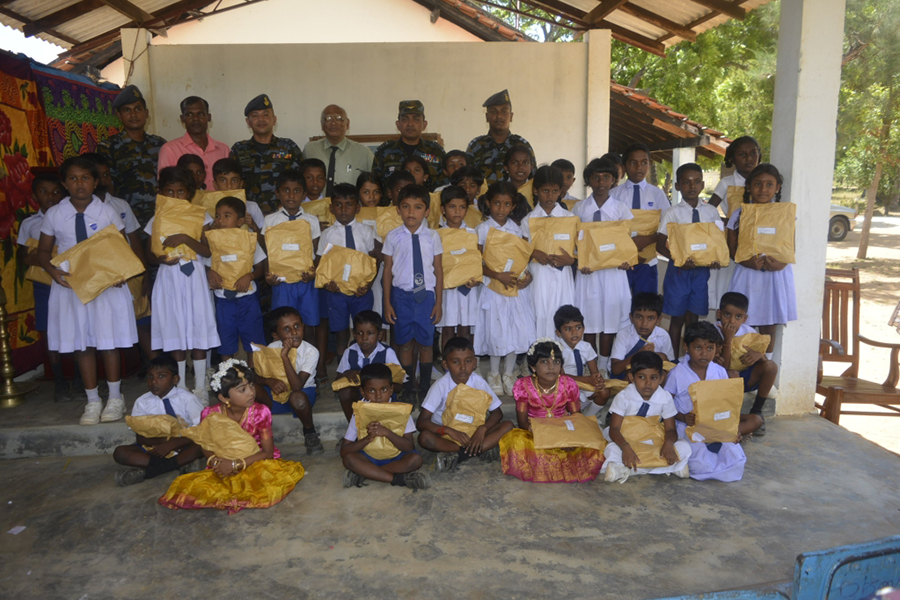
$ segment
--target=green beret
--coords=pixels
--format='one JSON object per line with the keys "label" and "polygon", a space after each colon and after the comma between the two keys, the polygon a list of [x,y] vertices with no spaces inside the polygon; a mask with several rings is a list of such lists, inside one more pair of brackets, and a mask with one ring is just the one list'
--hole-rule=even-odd
{"label": "green beret", "polygon": [[113,109],[117,110],[123,106],[140,101],[146,108],[146,102],[139,89],[134,85],[128,85],[117,95],[112,104]]}
{"label": "green beret", "polygon": [[252,99],[246,106],[244,112],[245,117],[249,116],[250,112],[258,110],[272,109],[273,106],[269,98],[266,94],[262,94]]}
{"label": "green beret", "polygon": [[407,114],[415,114],[424,115],[424,106],[420,100],[408,100],[399,102],[398,116],[401,116]]}
{"label": "green beret", "polygon": [[509,104],[511,105],[511,103],[509,95],[508,90],[504,89],[504,90],[495,94],[491,96],[483,103],[483,107],[489,107],[498,105]]}

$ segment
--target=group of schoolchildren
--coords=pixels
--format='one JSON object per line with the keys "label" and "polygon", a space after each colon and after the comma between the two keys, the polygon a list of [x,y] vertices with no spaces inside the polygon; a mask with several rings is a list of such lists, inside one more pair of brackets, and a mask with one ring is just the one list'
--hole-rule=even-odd
{"label": "group of schoolchildren", "polygon": [[[633,210],[663,210],[657,234],[633,236],[637,250],[653,247],[668,258],[667,225],[674,223],[716,222],[734,254],[742,209],[728,206],[724,185],[744,185],[743,203],[780,201],[782,179],[775,166],[759,163],[759,145],[749,136],[732,142],[725,160],[737,170],[707,204],[701,200],[702,170],[696,163],[680,166],[674,180],[683,202],[671,208],[664,192],[647,182],[651,151],[640,144],[589,162],[582,175],[593,193],[581,201],[570,195],[575,168],[565,159],[535,169],[528,147],[515,146],[506,154],[507,179],[484,187],[484,176],[463,151],[446,154],[443,184],[433,196],[425,186],[428,170],[416,155],[384,182],[365,172],[355,185],[337,184],[330,199],[331,226],[305,211],[304,204],[323,198],[325,165],[315,159],[279,176],[275,192],[281,208],[264,217],[256,204],[225,195],[206,219],[200,240],[181,233],[160,240],[164,249],[186,246],[197,258],[167,258],[141,246],[128,204],[115,198],[102,156],[69,158],[60,168],[61,183],[42,175],[32,185],[41,211],[21,224],[19,243],[38,238],[37,250],[25,255],[26,264],[42,266],[54,280],[52,286],[35,285],[37,328],[44,331],[57,383],[62,379],[58,353],[74,353],[88,400],[82,424],[116,420],[124,416],[117,348],[131,347],[146,330],[148,393],[137,399],[131,416],[169,414],[192,426],[212,412],[222,413],[256,438],[260,451],[244,461],[223,461],[185,438],[147,439],[116,450],[115,461],[130,467],[116,475],[122,486],[174,470],[189,471],[205,454],[208,468],[200,480],[175,485],[159,502],[175,508],[263,506],[270,502],[251,498],[234,504],[234,485],[216,488],[206,477],[238,475],[279,482],[285,495],[302,476],[302,466],[266,476],[260,470],[280,457],[272,441],[271,413],[291,412],[302,421],[307,455],[323,452],[311,415],[318,387],[324,380],[328,331],[337,334],[338,374],[357,384],[337,392],[349,426],[340,446],[347,488],[371,479],[420,490],[431,485],[412,437],[417,430],[419,447],[437,454],[438,471],[449,471],[467,460],[501,461],[503,472],[531,482],[588,481],[603,473],[607,481],[623,481],[635,471],[731,481],[740,479],[746,459],[739,443],[707,444],[682,439],[694,417],[687,388],[694,381],[740,376],[757,397],[749,413],[741,418],[740,436],[765,433],[761,412],[778,372],[771,355],[776,326],[797,319],[791,267],[762,255],[734,266],[729,292],[721,297],[715,325],[697,320],[708,313],[710,267],[669,265],[659,296],[656,257],[597,271],[577,266],[577,255],[533,251],[529,267],[520,274],[483,268],[483,276],[453,289],[443,289],[441,236],[428,223],[432,202],[440,202],[439,227],[462,228],[476,235],[479,252],[484,250],[493,229],[531,241],[531,219],[577,216],[582,222],[631,220]],[[149,276],[135,295],[124,285],[112,286],[84,305],[65,281],[68,274],[49,260],[111,224],[128,235],[135,253],[149,266],[158,266],[152,285],[152,317],[136,322],[132,301],[151,286]],[[534,449],[529,419],[579,414],[607,416],[606,449]],[[268,269],[265,236],[268,228],[300,219],[309,223],[313,267],[293,283]],[[315,288],[315,265],[335,245],[372,255],[378,262],[377,277],[351,294],[342,294],[335,284]],[[211,262],[209,234],[244,226],[259,234],[251,269],[227,290]],[[644,470],[620,431],[623,417],[658,415],[665,425],[664,466]],[[485,423],[470,436],[444,425],[441,418],[449,392],[461,383],[488,393],[492,400]],[[370,423],[364,437],[356,430],[353,402],[389,402],[398,398],[422,408],[401,436],[378,423]],[[190,170],[190,161],[159,171],[159,195],[192,201],[205,174]],[[753,329],[772,336],[767,352],[747,352],[741,373],[728,372],[730,340]],[[253,373],[253,343],[279,349],[288,382]],[[383,236],[358,218],[361,207],[395,206],[400,222]],[[224,158],[213,166],[216,189],[225,192],[242,188],[240,163]],[[401,452],[383,461],[365,454],[366,445],[383,436]],[[95,348],[101,352],[110,396],[104,409],[98,394]],[[432,385],[436,327],[440,328],[442,377]],[[516,400],[516,424],[502,419],[500,395]],[[611,400],[606,378],[626,378],[632,383]],[[207,355],[216,349],[223,363],[208,383]],[[684,355],[667,375],[662,361],[676,361],[684,326]],[[188,393],[186,366],[188,352],[193,360],[194,389]],[[406,383],[398,384],[387,364],[401,365]],[[271,293],[264,318],[258,281]],[[490,357],[486,380],[477,371],[482,356]],[[657,326],[663,313],[672,317],[669,333]],[[240,338],[249,360],[234,360]],[[204,409],[210,388],[220,403]],[[272,402],[272,395],[288,393],[286,403]],[[577,383],[591,384],[593,392],[581,391]]]}

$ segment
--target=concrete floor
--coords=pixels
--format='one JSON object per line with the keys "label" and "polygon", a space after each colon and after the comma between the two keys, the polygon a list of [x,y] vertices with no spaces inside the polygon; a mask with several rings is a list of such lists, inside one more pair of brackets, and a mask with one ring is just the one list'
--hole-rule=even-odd
{"label": "concrete floor", "polygon": [[[749,460],[743,481],[728,484],[646,476],[615,484],[531,484],[501,475],[499,465],[465,464],[456,474],[433,474],[433,489],[417,492],[373,483],[361,489],[341,488],[342,469],[331,444],[324,455],[307,460],[300,445],[282,446],[285,458],[301,459],[309,473],[281,504],[268,510],[246,510],[232,517],[220,511],[172,511],[155,504],[173,477],[165,476],[123,489],[113,487],[114,465],[109,457],[18,459],[0,462],[0,506],[4,512],[0,556],[0,598],[159,598],[421,598],[650,598],[744,586],[791,578],[797,553],[900,534],[900,482],[898,457],[848,431],[816,417],[771,419],[766,438],[744,443]],[[17,536],[6,532],[17,525],[27,527]]]}

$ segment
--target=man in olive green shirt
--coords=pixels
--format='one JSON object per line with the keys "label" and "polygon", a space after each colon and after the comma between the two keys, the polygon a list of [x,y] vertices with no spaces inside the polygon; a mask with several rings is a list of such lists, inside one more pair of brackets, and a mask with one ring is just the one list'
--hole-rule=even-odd
{"label": "man in olive green shirt", "polygon": [[326,196],[330,198],[334,184],[346,183],[355,185],[358,177],[362,172],[371,171],[374,156],[371,150],[365,146],[346,137],[350,122],[344,109],[336,105],[329,105],[322,111],[320,123],[325,137],[307,143],[303,151],[304,158],[319,158],[326,166]]}

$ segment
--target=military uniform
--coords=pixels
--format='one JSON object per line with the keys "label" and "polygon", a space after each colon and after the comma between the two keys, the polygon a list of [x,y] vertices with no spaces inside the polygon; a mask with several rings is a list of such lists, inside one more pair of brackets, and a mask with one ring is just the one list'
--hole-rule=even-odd
{"label": "military uniform", "polygon": [[529,142],[520,136],[511,133],[503,143],[496,143],[489,134],[476,137],[468,144],[467,152],[474,156],[475,165],[482,170],[486,182],[490,184],[505,179],[505,165],[508,152],[513,146],[524,145],[531,151],[532,165],[536,164],[533,150]]}
{"label": "military uniform", "polygon": [[275,186],[277,178],[285,171],[298,169],[302,156],[301,148],[290,138],[273,137],[270,144],[261,144],[252,139],[236,142],[231,149],[231,155],[241,163],[247,199],[257,202],[265,214],[269,214],[278,209],[279,203],[275,197]]}
{"label": "military uniform", "polygon": [[[443,163],[445,152],[443,147],[436,142],[420,138],[418,144],[412,149],[400,139],[385,142],[376,149],[372,169],[373,173],[384,181],[395,171],[403,168],[405,161],[413,154],[423,157],[428,165],[429,176],[427,186],[430,191],[434,190],[437,180],[443,169]],[[424,107],[419,100],[400,101],[398,117],[407,114],[419,114],[424,116]]]}

